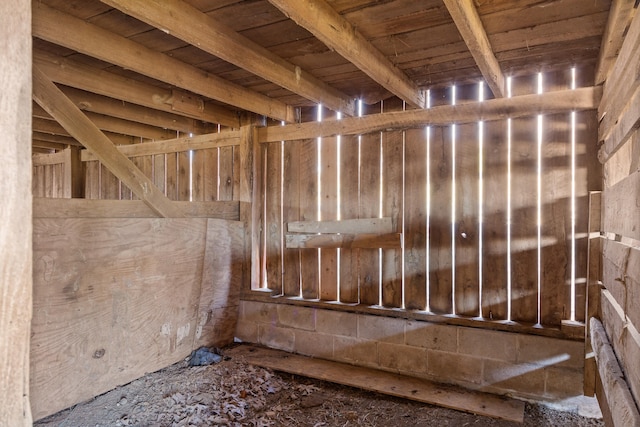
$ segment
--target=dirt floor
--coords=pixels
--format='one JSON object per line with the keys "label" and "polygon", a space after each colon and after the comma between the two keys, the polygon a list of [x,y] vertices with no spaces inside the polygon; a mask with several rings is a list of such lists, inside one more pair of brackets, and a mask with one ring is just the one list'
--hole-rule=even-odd
{"label": "dirt floor", "polygon": [[[390,426],[405,427],[428,426],[456,426],[509,427],[523,425],[396,398],[312,379],[279,373],[250,365],[240,356],[231,358],[227,357],[220,363],[208,366],[189,367],[186,360],[178,363],[39,421],[33,425],[41,427],[112,426],[322,426]],[[558,411],[545,406],[526,403],[524,426],[538,427],[547,426],[604,426],[602,419],[585,417],[572,412]]]}

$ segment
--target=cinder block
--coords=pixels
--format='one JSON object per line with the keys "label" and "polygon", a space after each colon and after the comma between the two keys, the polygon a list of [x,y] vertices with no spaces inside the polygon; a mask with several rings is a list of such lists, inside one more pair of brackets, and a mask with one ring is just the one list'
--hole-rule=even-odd
{"label": "cinder block", "polygon": [[311,331],[315,330],[315,309],[308,307],[304,307],[280,304],[277,307],[278,325],[299,329]]}
{"label": "cinder block", "polygon": [[405,340],[404,335],[404,331],[406,320],[398,318],[393,318],[381,316],[365,315],[360,314],[358,317],[358,337],[360,338],[385,342],[400,344],[404,344]]}
{"label": "cinder block", "polygon": [[243,307],[242,311],[244,319],[258,323],[266,323],[274,325],[277,324],[277,304],[272,304],[253,301],[243,301]]}
{"label": "cinder block", "polygon": [[516,362],[516,334],[506,332],[492,331],[473,328],[458,327],[458,353],[469,355],[486,359],[492,359],[512,362]]}
{"label": "cinder block", "polygon": [[515,393],[519,395],[534,398],[539,398],[543,397],[545,388],[545,374],[544,369],[537,365],[524,363],[519,364],[509,363],[493,360],[484,360],[484,383],[487,389],[496,392],[498,390],[503,393]]}
{"label": "cinder block", "polygon": [[333,336],[319,333],[300,330],[295,330],[295,342],[294,351],[297,353],[309,356],[326,359],[333,359]]}
{"label": "cinder block", "polygon": [[258,343],[259,329],[257,323],[241,319],[240,319],[236,326],[235,337],[236,337],[245,342]]}
{"label": "cinder block", "polygon": [[406,344],[412,346],[417,346],[435,350],[454,352],[457,350],[457,326],[442,325],[426,322],[411,320],[406,322],[405,339]]}
{"label": "cinder block", "polygon": [[546,382],[545,397],[552,399],[563,399],[576,396],[581,396],[583,393],[583,372],[570,369],[551,367],[544,369],[546,374]]}
{"label": "cinder block", "polygon": [[316,309],[316,331],[322,333],[340,336],[355,337],[357,336],[357,314],[332,310]]}
{"label": "cinder block", "polygon": [[454,353],[428,350],[428,373],[439,381],[448,382],[481,384],[483,379],[483,360],[478,358]]}
{"label": "cinder block", "polygon": [[424,348],[380,342],[378,345],[378,354],[379,366],[384,369],[388,369],[398,371],[402,373],[413,374],[422,374],[427,373],[428,368],[427,357],[427,350]]}
{"label": "cinder block", "polygon": [[378,367],[378,361],[377,342],[375,341],[361,339],[348,337],[342,337],[336,336],[334,339],[334,359],[337,360],[364,366]]}
{"label": "cinder block", "polygon": [[276,326],[264,324],[259,324],[259,342],[267,347],[293,352],[295,340],[294,329],[282,328]]}
{"label": "cinder block", "polygon": [[582,369],[584,365],[584,342],[572,341],[546,337],[527,335],[519,335],[517,338],[517,362],[533,363],[545,366],[551,366],[566,367],[576,369]]}

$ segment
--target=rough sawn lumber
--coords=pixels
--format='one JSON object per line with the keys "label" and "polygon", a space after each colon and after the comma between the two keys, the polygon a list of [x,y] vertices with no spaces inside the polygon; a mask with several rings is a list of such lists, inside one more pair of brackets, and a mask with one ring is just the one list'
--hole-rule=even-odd
{"label": "rough sawn lumber", "polygon": [[425,380],[382,371],[296,355],[281,351],[244,345],[231,351],[229,355],[244,355],[249,363],[258,366],[368,390],[394,396],[462,411],[522,423],[524,419],[524,402],[478,392],[441,385]]}

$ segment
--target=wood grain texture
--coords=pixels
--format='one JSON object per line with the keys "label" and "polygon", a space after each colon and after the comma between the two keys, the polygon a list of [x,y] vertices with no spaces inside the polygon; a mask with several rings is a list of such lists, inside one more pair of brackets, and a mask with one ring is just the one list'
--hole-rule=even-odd
{"label": "wood grain texture", "polygon": [[424,380],[368,368],[358,367],[336,362],[305,357],[274,350],[251,347],[247,349],[243,346],[236,349],[237,353],[245,356],[251,364],[276,370],[328,381],[394,396],[477,414],[518,422],[522,422],[524,417],[524,402],[498,397],[487,394],[465,390],[445,387]]}
{"label": "wood grain texture", "polygon": [[640,211],[640,171],[631,174],[613,186],[607,189],[602,193],[603,203],[603,231],[614,233],[622,236],[640,240]]}
{"label": "wood grain texture", "polygon": [[[300,172],[300,141],[285,141],[283,148],[283,174],[283,223],[289,226],[300,218],[300,190],[299,186]],[[300,251],[292,249],[285,249],[283,253],[283,291],[285,295],[292,296],[301,296],[300,277]]]}
{"label": "wood grain texture", "polygon": [[3,224],[0,242],[0,350],[0,425],[13,426],[32,426],[29,383],[30,327],[32,312],[32,224],[31,219],[32,207],[30,194],[32,189],[31,144],[31,51],[30,2],[23,0],[11,0],[0,3],[0,38],[3,42],[3,59],[0,63],[0,88],[2,95],[0,106],[0,130],[2,137],[0,144],[4,155],[0,176],[0,197],[2,201],[0,220]]}
{"label": "wood grain texture", "polygon": [[[359,181],[359,149],[357,136],[342,136],[340,142],[340,188],[338,189],[340,197],[340,215],[341,221],[356,222],[358,217]],[[340,289],[339,300],[343,302],[354,303],[359,303],[358,255],[358,251],[346,248],[342,248],[339,253],[340,257]],[[353,234],[357,232],[354,227],[350,229]]]}
{"label": "wood grain texture", "polygon": [[265,197],[265,228],[263,232],[265,235],[265,259],[267,287],[271,290],[274,295],[280,295],[283,293],[282,270],[282,259],[283,249],[282,245],[283,227],[281,213],[281,193],[282,189],[281,174],[282,167],[281,158],[282,143],[278,142],[266,145],[266,158],[267,164],[266,168]]}
{"label": "wood grain texture", "polygon": [[[133,219],[80,218],[76,219],[34,219],[34,309],[31,362],[34,417],[40,418],[182,359],[202,343],[228,343],[233,333],[233,321],[238,304],[237,294],[243,242],[241,223],[203,219]],[[205,258],[207,265],[203,275]]]}
{"label": "wood grain texture", "polygon": [[402,247],[402,237],[400,233],[375,234],[353,234],[344,233],[340,234],[286,234],[286,247],[298,249],[327,248],[351,248],[372,249],[376,248],[389,249],[396,249],[400,250]]}
{"label": "wood grain texture", "polygon": [[[320,218],[324,220],[338,220],[338,187],[337,189],[339,165],[338,164],[338,137],[331,137],[321,139],[320,162],[319,166],[320,174]],[[320,252],[320,299],[330,301],[337,301],[339,296],[338,289],[338,253],[336,248],[325,247]],[[352,185],[352,183],[344,183],[342,186]]]}
{"label": "wood grain texture", "polygon": [[[300,180],[299,189],[300,193],[299,204],[300,211],[299,215],[301,221],[317,221],[318,191],[317,166],[318,159],[317,140],[313,140],[305,141],[300,147],[300,167],[299,174]],[[319,285],[320,281],[319,272],[319,257],[317,251],[304,251],[300,253],[301,264],[301,277],[302,297],[313,299],[319,298]]]}

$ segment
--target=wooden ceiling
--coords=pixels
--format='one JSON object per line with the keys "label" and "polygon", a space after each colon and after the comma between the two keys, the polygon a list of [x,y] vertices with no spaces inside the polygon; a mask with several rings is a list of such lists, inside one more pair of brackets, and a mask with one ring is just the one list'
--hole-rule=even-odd
{"label": "wooden ceiling", "polygon": [[[600,84],[620,45],[625,28],[634,12],[634,1],[587,0],[175,0],[33,0],[34,65],[59,86],[115,144],[127,144],[143,140],[176,138],[176,134],[217,132],[218,126],[237,127],[244,111],[279,121],[296,122],[300,116],[298,107],[312,106],[318,103],[347,115],[354,115],[356,98],[370,104],[395,96],[418,108],[424,107],[424,89],[485,79],[496,98],[504,95],[504,76],[575,66],[596,70]],[[66,144],[78,144],[43,110],[34,103],[34,148],[55,149]]]}

